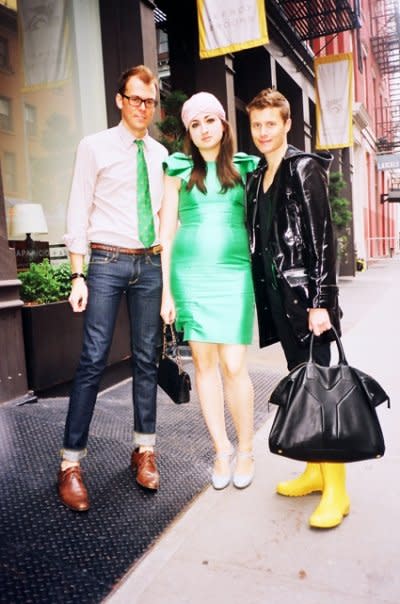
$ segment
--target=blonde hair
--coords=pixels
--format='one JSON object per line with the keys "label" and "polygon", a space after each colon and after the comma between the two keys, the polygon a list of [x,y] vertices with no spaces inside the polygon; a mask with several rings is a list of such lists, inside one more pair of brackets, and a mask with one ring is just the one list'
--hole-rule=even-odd
{"label": "blonde hair", "polygon": [[286,97],[274,88],[268,88],[262,90],[246,105],[246,110],[249,115],[253,109],[261,110],[265,108],[278,108],[280,111],[280,115],[285,123],[291,116],[290,104]]}
{"label": "blonde hair", "polygon": [[158,92],[158,81],[156,77],[150,69],[144,65],[138,65],[127,70],[122,73],[118,82],[118,93],[121,95],[125,93],[126,85],[128,81],[131,77],[138,77],[143,83],[147,85],[154,84],[157,92]]}

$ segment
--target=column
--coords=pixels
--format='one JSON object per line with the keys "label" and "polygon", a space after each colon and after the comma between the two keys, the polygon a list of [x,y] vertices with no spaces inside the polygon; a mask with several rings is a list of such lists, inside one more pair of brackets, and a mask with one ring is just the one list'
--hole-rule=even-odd
{"label": "column", "polygon": [[22,326],[21,308],[23,304],[19,296],[19,290],[20,282],[17,277],[15,250],[9,248],[8,242],[4,198],[0,169],[0,304],[0,350],[2,351],[0,367],[0,403],[13,401],[20,402],[33,402],[37,398],[28,390],[27,383],[24,345]]}

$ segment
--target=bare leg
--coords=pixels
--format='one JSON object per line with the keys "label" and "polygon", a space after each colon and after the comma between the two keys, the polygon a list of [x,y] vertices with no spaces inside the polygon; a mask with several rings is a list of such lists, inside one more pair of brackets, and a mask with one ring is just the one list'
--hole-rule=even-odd
{"label": "bare leg", "polygon": [[230,463],[229,454],[231,450],[231,444],[227,435],[225,422],[224,403],[224,397],[218,362],[218,345],[211,343],[189,341],[192,352],[192,356],[195,369],[195,376],[197,391],[199,396],[202,413],[209,432],[217,455],[215,460],[214,471],[215,474],[225,476],[230,474]]}
{"label": "bare leg", "polygon": [[219,345],[219,353],[224,381],[225,393],[228,406],[236,429],[238,440],[238,455],[235,473],[242,475],[248,475],[254,472],[253,446],[254,430],[254,397],[253,386],[248,373],[246,362],[246,346],[242,345],[225,345]]}

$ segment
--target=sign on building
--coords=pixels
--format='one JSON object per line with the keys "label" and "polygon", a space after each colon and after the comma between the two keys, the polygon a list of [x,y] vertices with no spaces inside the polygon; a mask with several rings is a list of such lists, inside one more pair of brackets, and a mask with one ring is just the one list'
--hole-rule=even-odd
{"label": "sign on building", "polygon": [[378,155],[376,156],[377,164],[377,169],[381,171],[388,170],[396,169],[400,169],[400,153],[396,154],[390,154]]}

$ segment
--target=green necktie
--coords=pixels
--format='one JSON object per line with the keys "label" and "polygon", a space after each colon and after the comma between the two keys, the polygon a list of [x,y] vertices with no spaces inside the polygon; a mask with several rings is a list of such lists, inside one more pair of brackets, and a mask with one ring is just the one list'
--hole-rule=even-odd
{"label": "green necktie", "polygon": [[149,247],[154,243],[155,237],[155,233],[153,216],[150,193],[147,168],[146,161],[144,155],[143,144],[143,140],[135,140],[137,147],[137,181],[136,185],[137,199],[138,231],[140,240],[145,247]]}

